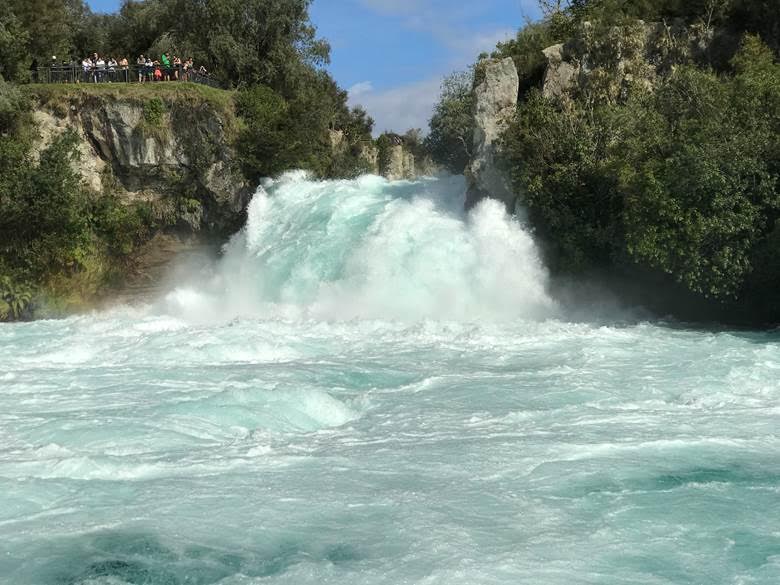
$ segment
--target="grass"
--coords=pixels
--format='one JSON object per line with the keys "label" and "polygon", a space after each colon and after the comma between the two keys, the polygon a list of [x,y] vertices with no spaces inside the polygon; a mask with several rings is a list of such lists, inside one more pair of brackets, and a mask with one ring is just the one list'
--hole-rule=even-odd
{"label": "grass", "polygon": [[22,91],[43,105],[91,97],[106,99],[125,100],[129,99],[144,103],[156,97],[170,103],[183,103],[196,104],[206,102],[219,111],[232,112],[234,92],[188,82],[158,82],[156,83],[131,83],[91,84],[87,83],[75,84],[33,84],[20,87]]}

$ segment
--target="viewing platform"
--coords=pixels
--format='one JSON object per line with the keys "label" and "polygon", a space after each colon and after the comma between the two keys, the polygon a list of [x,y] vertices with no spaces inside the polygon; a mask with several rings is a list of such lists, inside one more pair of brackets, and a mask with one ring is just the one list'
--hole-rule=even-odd
{"label": "viewing platform", "polygon": [[[220,83],[213,78],[194,69],[186,70],[182,67],[172,67],[166,70],[162,69],[162,78],[155,78],[155,67],[133,65],[85,69],[82,65],[71,64],[35,68],[32,72],[31,81],[37,84],[103,84],[118,83],[155,84],[188,82],[204,85],[215,88],[221,88]],[[169,78],[165,81],[166,71]]]}

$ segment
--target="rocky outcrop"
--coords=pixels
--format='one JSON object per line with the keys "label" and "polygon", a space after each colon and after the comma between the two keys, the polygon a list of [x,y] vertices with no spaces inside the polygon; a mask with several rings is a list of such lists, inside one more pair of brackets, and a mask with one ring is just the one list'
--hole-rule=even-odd
{"label": "rocky outcrop", "polygon": [[[542,88],[544,97],[558,101],[564,108],[572,100],[583,96],[595,103],[612,103],[627,99],[632,93],[652,91],[661,79],[681,64],[696,62],[714,63],[719,57],[712,48],[733,45],[738,41],[704,26],[686,26],[681,23],[648,23],[638,21],[621,27],[602,27],[586,22],[574,37],[567,42],[549,47],[543,51],[547,62]],[[475,103],[473,152],[466,173],[468,182],[467,209],[487,197],[503,201],[511,213],[515,211],[516,197],[510,186],[500,151],[501,136],[517,107],[519,82],[517,71],[511,58],[482,60],[477,66],[475,76],[474,99]]]}
{"label": "rocky outcrop", "polygon": [[428,155],[422,145],[422,141],[417,131],[410,131],[404,136],[393,133],[383,133],[368,152],[371,156],[375,155],[377,173],[391,181],[412,180],[424,176],[436,175],[439,170]]}
{"label": "rocky outcrop", "polygon": [[74,93],[65,104],[41,104],[34,113],[41,140],[36,148],[41,149],[68,129],[76,134],[81,159],[77,164],[85,184],[96,193],[114,191],[128,204],[141,201],[149,203],[163,224],[187,232],[226,233],[236,230],[243,222],[243,213],[252,193],[238,168],[228,135],[226,114],[205,101],[199,103],[155,100],[153,104],[133,98],[121,99]]}
{"label": "rocky outcrop", "polygon": [[542,89],[544,97],[565,101],[586,93],[591,100],[612,102],[624,100],[635,91],[652,91],[659,81],[678,65],[693,62],[710,61],[718,57],[711,52],[716,32],[704,26],[686,26],[681,23],[648,23],[637,21],[628,25],[616,27],[600,27],[592,23],[585,22],[576,35],[566,43],[552,46],[544,50],[547,66]]}
{"label": "rocky outcrop", "polygon": [[413,154],[405,150],[403,144],[397,144],[389,147],[387,164],[383,171],[383,175],[389,180],[393,181],[397,180],[412,179],[416,177],[415,162],[415,158]]}
{"label": "rocky outcrop", "polygon": [[515,198],[502,162],[500,147],[500,138],[517,107],[519,88],[519,80],[517,70],[511,57],[499,60],[491,59],[481,61],[477,67],[477,82],[474,89],[475,101],[475,122],[473,156],[467,171],[468,189],[466,205],[470,208],[483,198],[493,198],[504,202],[510,212],[514,212]]}
{"label": "rocky outcrop", "polygon": [[343,130],[328,130],[328,137],[331,150],[335,155],[342,154],[348,149],[349,145],[347,141]]}
{"label": "rocky outcrop", "polygon": [[360,156],[367,164],[373,173],[377,176],[380,172],[379,157],[379,149],[373,141],[361,142],[360,151]]}

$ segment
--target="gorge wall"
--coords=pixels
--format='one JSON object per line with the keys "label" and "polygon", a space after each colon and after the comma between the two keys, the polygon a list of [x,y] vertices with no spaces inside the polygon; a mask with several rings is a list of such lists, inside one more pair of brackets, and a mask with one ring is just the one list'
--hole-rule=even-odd
{"label": "gorge wall", "polygon": [[77,136],[80,160],[76,163],[87,187],[96,194],[112,190],[127,204],[143,202],[149,206],[161,227],[175,229],[184,234],[205,233],[213,234],[234,232],[243,222],[243,213],[252,191],[240,172],[231,144],[232,114],[228,108],[183,94],[166,98],[154,97],[145,100],[134,97],[98,96],[81,91],[54,99],[40,99],[33,114],[40,136],[37,150],[43,149],[58,135],[70,130]]}

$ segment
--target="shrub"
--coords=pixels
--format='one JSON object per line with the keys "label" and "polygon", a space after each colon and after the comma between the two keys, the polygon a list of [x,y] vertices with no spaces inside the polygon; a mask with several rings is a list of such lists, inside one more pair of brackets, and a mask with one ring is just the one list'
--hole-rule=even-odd
{"label": "shrub", "polygon": [[144,120],[147,125],[151,127],[161,127],[167,109],[163,101],[158,97],[153,97],[144,104],[143,110]]}
{"label": "shrub", "polygon": [[286,139],[284,126],[288,113],[288,105],[282,97],[267,86],[259,85],[238,92],[236,96],[236,112],[242,123],[237,142],[237,149],[244,172],[251,180],[255,181],[264,176],[271,176],[284,170],[288,162],[286,154],[290,147]]}
{"label": "shrub", "polygon": [[138,244],[144,240],[151,230],[153,222],[146,215],[145,207],[141,204],[123,205],[113,193],[109,193],[102,196],[92,202],[90,218],[90,223],[93,230],[105,243],[109,253],[117,258],[129,255],[135,250]]}

